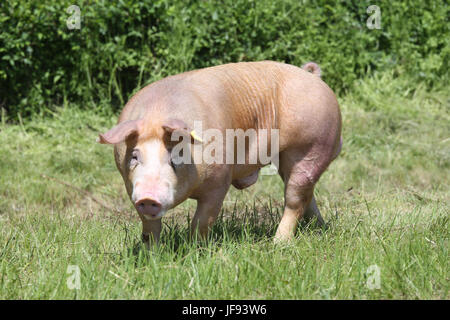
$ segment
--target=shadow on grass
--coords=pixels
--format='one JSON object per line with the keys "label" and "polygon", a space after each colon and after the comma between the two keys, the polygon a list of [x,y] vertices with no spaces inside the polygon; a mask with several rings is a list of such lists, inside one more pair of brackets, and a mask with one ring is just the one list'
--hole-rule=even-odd
{"label": "shadow on grass", "polygon": [[[164,226],[157,251],[173,252],[178,256],[183,256],[189,253],[193,249],[215,248],[220,249],[224,244],[235,243],[236,245],[244,243],[255,243],[263,241],[271,241],[274,236],[280,220],[282,208],[272,208],[270,201],[266,206],[258,207],[254,203],[252,207],[244,206],[243,210],[238,210],[236,204],[232,210],[222,209],[221,213],[209,233],[208,240],[204,241],[197,239],[191,239],[189,235],[190,226],[188,221],[190,217],[186,216],[183,222],[181,219],[164,222]],[[326,223],[325,226],[319,226],[315,219],[310,221],[300,221],[297,233],[310,233],[321,234],[330,228],[330,224]],[[146,249],[142,242],[142,240],[134,244],[133,249],[133,255],[139,255],[139,252]]]}

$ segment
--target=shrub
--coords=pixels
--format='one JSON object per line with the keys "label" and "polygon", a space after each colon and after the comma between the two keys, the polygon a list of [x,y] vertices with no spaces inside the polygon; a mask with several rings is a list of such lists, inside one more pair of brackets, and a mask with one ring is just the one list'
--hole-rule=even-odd
{"label": "shrub", "polygon": [[[197,1],[149,0],[134,1],[120,0],[116,2],[80,0],[76,3],[81,11],[81,29],[69,30],[66,23],[71,14],[66,9],[74,3],[70,0],[5,0],[0,3],[0,103],[11,119],[30,116],[36,113],[49,113],[55,105],[63,105],[70,101],[88,108],[96,108],[107,111],[115,111],[122,107],[130,96],[144,85],[168,75],[188,70],[230,62],[262,60],[275,60],[300,65],[308,61],[318,61],[324,72],[324,80],[337,91],[350,89],[355,80],[364,76],[374,70],[393,69],[398,73],[408,73],[431,86],[448,78],[449,42],[448,7],[444,0],[432,1],[409,0],[400,2],[369,1],[289,0],[201,0]],[[368,18],[367,7],[376,3],[381,9],[381,30],[371,30],[365,25]]]}

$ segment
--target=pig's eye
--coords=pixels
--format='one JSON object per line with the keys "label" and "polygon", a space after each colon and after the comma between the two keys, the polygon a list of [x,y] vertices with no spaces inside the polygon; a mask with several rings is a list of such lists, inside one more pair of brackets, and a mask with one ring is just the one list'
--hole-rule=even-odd
{"label": "pig's eye", "polygon": [[130,163],[130,167],[134,167],[137,166],[137,165],[140,161],[140,157],[139,150],[133,150],[132,154],[131,155]]}

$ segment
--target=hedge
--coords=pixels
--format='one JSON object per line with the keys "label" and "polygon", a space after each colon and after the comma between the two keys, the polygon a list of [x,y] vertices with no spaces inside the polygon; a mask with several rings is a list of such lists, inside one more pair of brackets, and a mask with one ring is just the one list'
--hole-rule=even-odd
{"label": "hedge", "polygon": [[[445,0],[430,1],[412,0],[397,2],[386,1],[274,0],[203,0],[195,1],[149,0],[134,1],[128,0],[111,1],[65,0],[2,0],[0,5],[0,105],[12,120],[38,113],[49,114],[57,106],[75,103],[82,107],[113,111],[120,109],[132,94],[145,85],[163,77],[185,71],[229,62],[263,60],[275,60],[297,65],[313,60],[322,66],[325,81],[337,92],[350,89],[355,80],[375,70],[394,69],[397,74],[407,73],[430,86],[448,79],[449,43],[448,6]],[[366,9],[371,5],[377,5],[381,11],[381,29],[369,29],[366,24],[370,14]],[[73,13],[66,10],[73,4],[79,6],[81,15],[80,29],[69,29],[66,22]]]}

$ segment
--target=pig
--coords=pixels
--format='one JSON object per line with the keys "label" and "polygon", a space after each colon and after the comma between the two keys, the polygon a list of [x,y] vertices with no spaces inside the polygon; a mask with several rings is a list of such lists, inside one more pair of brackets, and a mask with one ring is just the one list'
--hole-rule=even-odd
{"label": "pig", "polygon": [[[226,129],[278,130],[278,149],[270,151],[278,160],[278,172],[284,183],[284,211],[274,238],[277,241],[286,241],[294,238],[300,219],[315,219],[320,226],[324,223],[314,196],[314,187],[320,177],[341,150],[341,116],[338,102],[333,92],[321,78],[319,66],[312,61],[300,67],[273,61],[231,63],[187,72],[165,78],[146,86],[132,97],[121,112],[117,125],[105,133],[99,134],[98,143],[113,145],[116,165],[123,178],[127,192],[142,221],[142,237],[147,246],[159,243],[161,228],[161,219],[168,211],[189,198],[197,200],[197,207],[191,223],[190,234],[203,239],[207,238],[208,232],[220,212],[223,201],[231,185],[238,189],[248,188],[257,181],[260,169],[269,163],[251,163],[247,161],[254,149],[245,144],[245,163],[209,162],[181,162],[173,154],[173,149],[180,144],[190,152],[197,146],[207,146],[209,142],[202,138],[202,133],[194,131],[194,122],[201,122],[203,129],[213,129],[225,136]],[[226,153],[232,148],[223,143]]]}

